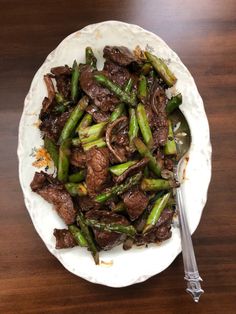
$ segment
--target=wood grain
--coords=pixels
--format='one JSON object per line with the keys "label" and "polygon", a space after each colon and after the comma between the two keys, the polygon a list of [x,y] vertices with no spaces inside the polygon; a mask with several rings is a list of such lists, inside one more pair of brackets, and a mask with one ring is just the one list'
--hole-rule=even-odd
{"label": "wood grain", "polygon": [[[144,313],[236,313],[236,249],[235,242],[236,236],[235,183],[236,165],[235,161],[236,147],[236,112],[235,108],[236,90],[236,22],[235,18],[236,4],[234,0],[163,1],[149,0],[111,1],[107,0],[61,1],[0,0],[0,132],[1,136],[0,193],[0,217],[1,221],[0,238],[0,313]],[[89,283],[67,272],[49,252],[35,231],[25,207],[21,190],[19,184],[16,152],[17,144],[18,125],[23,106],[23,102],[33,76],[46,57],[64,37],[88,24],[111,19],[115,19],[137,24],[158,34],[177,52],[194,77],[204,101],[210,126],[213,149],[212,169],[213,175],[208,195],[208,201],[199,226],[193,237],[196,253],[205,291],[199,304],[194,304],[184,290],[183,271],[181,256],[177,257],[173,264],[162,273],[143,283],[121,289],[114,289]]]}

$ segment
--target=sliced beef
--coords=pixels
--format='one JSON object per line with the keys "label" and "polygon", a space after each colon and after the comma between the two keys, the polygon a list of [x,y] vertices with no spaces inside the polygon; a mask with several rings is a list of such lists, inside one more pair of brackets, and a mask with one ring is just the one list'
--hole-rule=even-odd
{"label": "sliced beef", "polygon": [[163,225],[158,228],[157,229],[155,234],[157,241],[162,241],[166,240],[170,238],[172,233],[171,232],[171,226],[167,225]]}
{"label": "sliced beef", "polygon": [[86,109],[86,112],[92,115],[94,121],[97,123],[108,121],[110,117],[110,114],[107,112],[101,111],[97,106],[93,105],[89,105]]}
{"label": "sliced beef", "polygon": [[169,239],[171,236],[171,224],[173,217],[174,213],[173,210],[167,208],[163,210],[163,211],[155,226],[150,231],[143,235],[140,235],[140,234],[136,236],[136,244],[138,245],[142,245],[148,243],[155,243]]}
{"label": "sliced beef", "polygon": [[127,82],[131,76],[131,75],[127,68],[120,66],[117,64],[109,60],[108,60],[104,63],[104,67],[103,69],[107,74],[108,77],[114,82],[118,84],[122,87],[124,87]]}
{"label": "sliced beef", "polygon": [[114,179],[116,183],[120,183],[125,180],[128,176],[130,176],[141,170],[146,166],[149,161],[150,160],[146,157],[136,163],[132,166],[130,167],[119,176],[114,178]]}
{"label": "sliced beef", "polygon": [[87,170],[86,182],[89,196],[94,196],[95,194],[100,192],[105,186],[109,177],[109,171],[108,173],[109,165],[109,152],[107,148],[98,148],[94,147],[92,148],[86,152]]}
{"label": "sliced beef", "polygon": [[65,99],[70,99],[71,91],[71,77],[68,75],[56,75],[55,77],[57,89],[60,94],[62,94]]}
{"label": "sliced beef", "polygon": [[137,62],[137,60],[135,56],[133,54],[127,47],[121,46],[105,46],[103,53],[104,58],[118,64],[118,65],[125,66],[129,65],[133,62]]}
{"label": "sliced beef", "polygon": [[158,81],[155,81],[151,89],[150,96],[150,104],[152,108],[152,109],[157,115],[157,117],[160,113],[163,117],[164,118],[166,118],[166,109],[167,97],[166,97],[164,89],[160,86]]}
{"label": "sliced beef", "polygon": [[79,207],[82,212],[86,212],[93,209],[99,209],[101,205],[93,200],[93,199],[88,196],[81,196],[83,197],[78,197],[78,200],[77,201],[79,205]]}
{"label": "sliced beef", "polygon": [[55,248],[57,249],[72,248],[77,245],[77,244],[74,238],[70,232],[69,230],[65,229],[54,229],[53,235],[55,236],[56,240],[56,244]]}
{"label": "sliced beef", "polygon": [[42,188],[46,184],[51,182],[53,184],[55,181],[55,179],[47,174],[41,171],[40,173],[38,172],[36,172],[32,181],[30,185],[32,191],[36,192]]}
{"label": "sliced beef", "polygon": [[[155,147],[164,146],[166,143],[168,135],[168,126],[166,125],[166,121],[164,121],[161,119],[157,119],[156,122],[157,129],[153,132],[154,146]],[[162,123],[163,122],[165,123]]]}
{"label": "sliced beef", "polygon": [[167,208],[166,207],[163,211],[156,224],[156,227],[158,227],[164,224],[172,225],[171,224],[173,218],[174,212],[172,209]]}
{"label": "sliced beef", "polygon": [[94,78],[94,73],[98,74],[100,72],[96,71],[94,72],[92,67],[88,65],[84,65],[82,68],[81,66],[80,84],[83,91],[94,101],[95,105],[103,111],[106,112],[111,111],[113,110],[115,106],[119,101],[108,89],[103,87],[98,83],[96,81]]}
{"label": "sliced beef", "polygon": [[52,72],[55,76],[66,75],[64,76],[69,76],[71,75],[71,71],[72,71],[70,67],[67,65],[63,66],[60,66],[51,68],[51,74]]}
{"label": "sliced beef", "polygon": [[70,160],[70,164],[71,164],[76,167],[84,169],[85,167],[86,169],[86,156],[82,148],[80,147],[76,147],[71,149]]}
{"label": "sliced beef", "polygon": [[125,147],[129,146],[129,141],[128,130],[128,126],[124,126],[124,128],[120,130],[118,130],[116,134],[112,136],[112,142],[117,143],[115,144],[121,146]]}
{"label": "sliced beef", "polygon": [[116,141],[118,134],[122,134],[122,136],[128,136],[128,117],[124,116],[117,119],[113,122],[108,124],[106,131],[106,142],[110,152],[113,156],[114,157],[112,159],[116,162],[121,162],[119,163],[125,162],[130,154],[130,150],[128,145],[127,139],[124,143],[126,145],[121,145]]}
{"label": "sliced beef", "polygon": [[55,96],[55,89],[50,74],[46,74],[48,75],[44,75],[44,80],[47,90],[48,96],[44,98],[43,102],[42,103],[42,108],[40,113],[40,117],[41,116],[46,113],[50,112],[51,107],[52,107]]}
{"label": "sliced beef", "polygon": [[[119,163],[126,162],[127,160],[127,152],[125,148],[120,146],[121,145],[113,144],[113,149],[115,153],[115,156],[111,151],[109,156],[110,162],[113,165]],[[120,157],[117,157],[118,156]]]}
{"label": "sliced beef", "polygon": [[167,170],[172,171],[174,166],[174,161],[171,159],[167,157],[165,157],[164,161],[164,165],[165,169],[169,169]]}
{"label": "sliced beef", "polygon": [[48,94],[48,99],[52,101],[55,96],[55,90],[52,79],[50,75],[51,74],[46,74],[48,75],[44,75],[44,81],[46,85]]}
{"label": "sliced beef", "polygon": [[[121,243],[125,240],[126,236],[123,234],[114,232],[102,231],[97,228],[93,227],[93,230],[96,242],[97,242],[101,249],[108,250],[115,246],[119,245]],[[129,224],[128,220],[124,217],[118,214],[114,213],[104,210],[91,210],[84,215],[88,219],[96,220],[96,221],[104,223],[112,223],[119,224],[127,226]]]}
{"label": "sliced beef", "polygon": [[63,128],[71,113],[73,109],[71,107],[69,110],[59,115],[60,114],[52,114],[54,113],[46,114],[40,114],[40,118],[42,122],[39,127],[40,130],[49,138],[57,142],[58,139]]}
{"label": "sliced beef", "polygon": [[151,89],[149,102],[151,109],[154,114],[150,116],[150,112],[148,113],[148,117],[152,119],[151,124],[152,125],[154,124],[155,129],[153,133],[154,143],[155,147],[162,146],[164,146],[166,143],[168,135],[168,122],[167,118],[166,109],[167,97],[166,97],[164,89],[160,86],[158,81],[156,80],[153,85]]}
{"label": "sliced beef", "polygon": [[148,198],[142,191],[138,190],[133,190],[126,192],[123,197],[123,200],[128,214],[131,220],[134,220],[138,218],[143,212],[147,206],[149,201]]}
{"label": "sliced beef", "polygon": [[30,186],[32,190],[41,196],[47,201],[52,204],[53,204],[60,217],[63,219],[66,224],[72,224],[75,220],[76,214],[76,210],[74,207],[73,202],[69,193],[65,189],[63,185],[58,180],[47,174],[41,171],[40,173],[36,172]]}
{"label": "sliced beef", "polygon": [[71,89],[71,68],[69,68],[66,64],[65,66],[61,66],[55,67],[51,69],[51,74],[52,72],[56,81],[56,86],[59,93],[63,95],[64,98],[68,100],[70,99]]}

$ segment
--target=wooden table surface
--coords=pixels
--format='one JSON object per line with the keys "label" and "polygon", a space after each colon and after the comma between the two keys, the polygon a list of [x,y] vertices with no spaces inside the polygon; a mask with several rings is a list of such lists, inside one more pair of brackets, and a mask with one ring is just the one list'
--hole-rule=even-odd
{"label": "wooden table surface", "polygon": [[[130,0],[108,1],[110,0],[62,1],[0,0],[0,135],[1,139],[0,192],[0,313],[158,313],[236,313],[236,191],[235,187],[236,175],[235,150],[236,120],[236,19],[236,0],[160,1]],[[203,286],[205,292],[199,304],[194,304],[191,298],[184,292],[182,257],[178,256],[171,266],[159,275],[155,276],[143,283],[120,289],[116,289],[92,284],[69,273],[48,251],[34,229],[24,204],[22,192],[18,180],[17,143],[18,125],[23,106],[23,102],[34,74],[45,58],[64,37],[88,24],[111,19],[137,24],[161,36],[180,57],[192,74],[203,98],[210,126],[213,149],[212,172],[213,176],[201,222],[193,237],[200,272],[204,279]]]}

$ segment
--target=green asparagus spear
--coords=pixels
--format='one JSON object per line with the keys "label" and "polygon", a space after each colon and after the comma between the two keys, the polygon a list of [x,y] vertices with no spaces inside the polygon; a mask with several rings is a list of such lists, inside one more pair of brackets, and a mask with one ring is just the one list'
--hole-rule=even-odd
{"label": "green asparagus spear", "polygon": [[159,58],[147,51],[145,51],[145,54],[147,58],[157,72],[169,87],[171,87],[175,84],[177,80],[175,76],[167,66],[162,59]]}
{"label": "green asparagus spear", "polygon": [[84,111],[88,105],[89,101],[89,98],[86,96],[84,96],[78,103],[72,112],[65,125],[62,131],[59,139],[59,143],[60,143],[64,140],[70,137],[75,129],[78,122],[82,116],[84,112]]}
{"label": "green asparagus spear", "polygon": [[80,146],[81,144],[81,140],[78,138],[73,138],[72,141],[72,145],[75,146]]}
{"label": "green asparagus spear", "polygon": [[141,71],[141,73],[146,76],[147,75],[148,75],[153,68],[151,64],[152,63],[147,62],[142,66]]}
{"label": "green asparagus spear", "polygon": [[49,154],[54,163],[55,167],[58,168],[58,162],[59,156],[58,149],[54,142],[50,139],[47,137],[45,137],[44,140],[44,146],[47,151]]}
{"label": "green asparagus spear", "polygon": [[71,143],[71,139],[65,139],[61,144],[59,150],[58,170],[57,176],[59,181],[64,182],[66,182],[68,177],[69,163],[70,147]]}
{"label": "green asparagus spear", "polygon": [[123,102],[128,104],[132,106],[135,105],[135,96],[134,94],[130,95],[130,94],[122,90],[122,89],[119,85],[114,83],[105,76],[101,74],[97,75],[94,75],[95,80],[103,86],[106,87],[112,92]]}
{"label": "green asparagus spear", "polygon": [[110,223],[105,223],[90,219],[86,219],[86,224],[91,227],[95,227],[102,231],[114,232],[126,234],[132,237],[134,237],[136,233],[136,231],[134,227],[132,225],[126,226],[120,224]]}
{"label": "green asparagus spear", "polygon": [[79,78],[80,74],[78,66],[76,60],[75,60],[73,64],[72,70],[71,85],[71,97],[74,102],[76,102],[78,98],[79,88]]}
{"label": "green asparagus spear", "polygon": [[169,124],[168,131],[168,138],[166,143],[164,147],[164,154],[167,155],[176,155],[177,153],[177,149],[176,144],[174,139],[174,135],[173,133],[171,121],[169,119],[168,124]]}
{"label": "green asparagus spear", "polygon": [[107,124],[107,122],[102,122],[85,128],[79,130],[79,136],[81,140],[81,143],[84,144],[89,143],[98,139],[102,137],[103,133],[104,133],[105,127]]}
{"label": "green asparagus spear", "polygon": [[65,100],[63,96],[63,95],[58,92],[56,92],[55,95],[55,99],[58,105],[59,104],[64,104]]}
{"label": "green asparagus spear", "polygon": [[55,106],[53,110],[53,112],[58,113],[64,113],[66,111],[66,107],[62,104],[58,104],[60,105]]}
{"label": "green asparagus spear", "polygon": [[157,222],[168,201],[171,193],[168,193],[163,196],[157,199],[147,219],[146,224],[143,230],[143,233],[145,233],[151,229]]}
{"label": "green asparagus spear", "polygon": [[139,79],[138,90],[138,99],[143,103],[145,103],[147,96],[147,81],[145,76],[141,74]]}
{"label": "green asparagus spear", "polygon": [[61,93],[57,92],[55,93],[55,97],[57,104],[62,105],[66,106],[65,107],[71,103],[72,103],[71,101],[67,101]]}
{"label": "green asparagus spear", "polygon": [[117,105],[117,106],[112,113],[110,117],[110,122],[112,122],[119,118],[120,116],[121,118],[121,116],[124,111],[125,105],[124,103],[121,103]]}
{"label": "green asparagus spear", "polygon": [[131,91],[133,84],[133,80],[131,77],[126,84],[126,85],[124,89],[125,92],[127,93],[131,92]]}
{"label": "green asparagus spear", "polygon": [[88,151],[90,148],[95,147],[95,146],[99,148],[106,147],[106,143],[103,138],[100,138],[100,139],[87,143],[82,145],[84,150],[84,151]]}
{"label": "green asparagus spear", "polygon": [[86,113],[79,124],[79,125],[76,130],[76,131],[78,134],[80,130],[90,126],[92,123],[93,119],[92,115],[91,115],[88,113]]}
{"label": "green asparagus spear", "polygon": [[147,157],[149,158],[149,162],[148,165],[151,170],[158,176],[162,175],[161,174],[161,167],[157,162],[156,160],[151,153],[147,147],[139,138],[135,138],[133,141],[139,153],[142,157]]}
{"label": "green asparagus spear", "polygon": [[55,98],[58,105],[56,107],[55,105],[54,111],[58,113],[62,113],[65,112],[66,108],[71,102],[72,101],[66,101],[62,94],[61,94],[57,92],[56,94],[55,92]]}
{"label": "green asparagus spear", "polygon": [[84,236],[79,228],[75,225],[70,225],[69,224],[68,229],[72,235],[78,245],[82,247],[87,247],[88,245],[86,238]]}
{"label": "green asparagus spear", "polygon": [[128,131],[129,137],[130,147],[133,152],[135,149],[135,147],[133,143],[133,139],[137,137],[139,128],[135,110],[134,108],[129,108],[129,133]]}
{"label": "green asparagus spear", "polygon": [[153,138],[152,134],[147,117],[145,109],[143,104],[139,103],[136,111],[138,123],[143,137],[145,143],[150,150],[153,146]]}
{"label": "green asparagus spear", "polygon": [[88,64],[92,66],[94,70],[95,69],[96,71],[97,67],[97,61],[96,57],[95,57],[91,47],[86,47],[85,53],[86,57],[86,64]]}
{"label": "green asparagus spear", "polygon": [[86,186],[82,183],[67,183],[66,182],[65,187],[70,194],[71,196],[75,196],[80,195],[78,196],[83,196],[87,195],[87,190]]}
{"label": "green asparagus spear", "polygon": [[174,96],[167,102],[166,109],[167,114],[169,115],[182,104],[182,94],[180,93],[175,96]]}
{"label": "green asparagus spear", "polygon": [[87,241],[88,245],[88,249],[90,250],[92,254],[96,265],[100,264],[99,263],[99,256],[98,251],[95,244],[91,233],[87,225],[86,224],[85,219],[82,213],[80,211],[77,216],[77,222],[79,225],[84,236]]}
{"label": "green asparagus spear", "polygon": [[95,199],[97,202],[102,203],[114,196],[117,195],[119,195],[123,193],[129,189],[133,186],[137,184],[141,180],[142,174],[141,172],[140,172],[135,175],[127,179],[123,184],[115,185],[104,192],[96,196]]}
{"label": "green asparagus spear", "polygon": [[144,169],[144,176],[145,178],[149,177],[149,170],[147,165]]}
{"label": "green asparagus spear", "polygon": [[118,164],[110,167],[109,169],[111,173],[117,176],[121,175],[122,173],[128,169],[128,168],[138,162],[136,161],[129,161],[127,162],[122,164]]}
{"label": "green asparagus spear", "polygon": [[82,170],[73,174],[68,177],[69,182],[74,183],[78,183],[82,181],[83,179],[84,181],[85,175],[85,170]]}
{"label": "green asparagus spear", "polygon": [[174,184],[171,180],[157,179],[150,179],[144,178],[141,183],[141,189],[144,191],[154,191],[167,190],[172,188]]}
{"label": "green asparagus spear", "polygon": [[[118,104],[117,106],[112,113],[110,117],[110,122],[112,122],[119,118],[122,114],[124,112],[125,104],[123,103]],[[129,92],[130,92],[132,88],[133,80],[130,78],[127,83],[125,87],[124,91],[128,93]]]}

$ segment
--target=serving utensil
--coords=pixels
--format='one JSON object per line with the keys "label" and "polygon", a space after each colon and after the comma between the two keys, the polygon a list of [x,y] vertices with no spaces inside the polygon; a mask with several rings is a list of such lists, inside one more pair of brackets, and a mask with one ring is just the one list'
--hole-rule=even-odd
{"label": "serving utensil", "polygon": [[[182,194],[181,186],[178,188],[176,188],[175,193],[176,203],[178,211],[180,229],[182,249],[182,253],[183,259],[185,276],[184,278],[187,282],[187,287],[186,291],[192,296],[194,301],[198,303],[201,294],[205,292],[201,289],[201,285],[200,283],[202,280],[199,274],[194,251],[190,232],[187,219],[183,194]],[[174,174],[175,178],[178,182],[182,181],[181,175],[182,177],[181,167],[184,162],[188,161],[188,152],[190,148],[191,144],[191,134],[189,126],[187,121],[185,117],[179,109],[174,111],[170,117],[173,127],[174,134],[177,148],[177,161],[174,167]]]}

